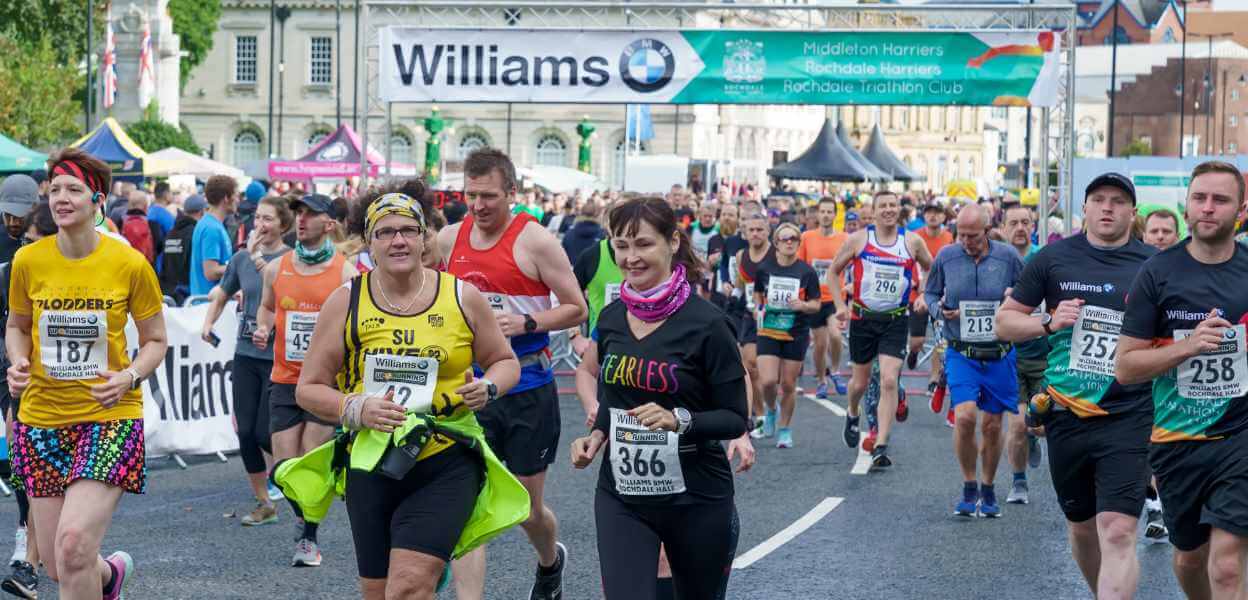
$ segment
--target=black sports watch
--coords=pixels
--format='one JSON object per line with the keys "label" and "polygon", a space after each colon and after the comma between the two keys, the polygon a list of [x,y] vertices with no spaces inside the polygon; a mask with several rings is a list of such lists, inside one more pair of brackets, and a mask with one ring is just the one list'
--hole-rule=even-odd
{"label": "black sports watch", "polygon": [[1048,335],[1052,335],[1055,333],[1051,328],[1051,323],[1053,318],[1051,314],[1046,312],[1042,314],[1041,319],[1041,323],[1044,330]]}
{"label": "black sports watch", "polygon": [[487,403],[492,402],[496,400],[498,396],[498,391],[497,386],[493,382],[488,379],[484,378],[480,378],[480,381],[486,382],[487,398]]}
{"label": "black sports watch", "polygon": [[537,328],[537,323],[535,319],[529,314],[524,314],[524,329],[525,333],[532,333],[536,332]]}

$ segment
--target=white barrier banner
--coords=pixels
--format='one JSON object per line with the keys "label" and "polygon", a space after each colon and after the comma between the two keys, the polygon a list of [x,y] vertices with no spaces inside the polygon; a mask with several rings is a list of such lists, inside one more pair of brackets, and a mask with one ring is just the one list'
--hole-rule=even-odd
{"label": "white barrier banner", "polygon": [[[221,341],[216,348],[201,339],[200,334],[209,305],[164,308],[168,345],[164,362],[143,384],[146,453],[150,458],[173,454],[196,455],[238,450],[238,444],[233,417],[232,372],[238,326],[236,303],[230,301],[213,329]],[[137,332],[132,323],[127,326],[128,349],[132,357],[137,351]]]}

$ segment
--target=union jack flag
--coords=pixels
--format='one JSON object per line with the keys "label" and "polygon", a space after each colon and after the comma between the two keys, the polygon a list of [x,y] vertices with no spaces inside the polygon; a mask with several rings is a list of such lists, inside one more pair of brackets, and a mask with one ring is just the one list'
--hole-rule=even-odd
{"label": "union jack flag", "polygon": [[139,102],[140,108],[146,108],[154,97],[155,78],[152,59],[152,46],[149,22],[145,20],[139,60]]}
{"label": "union jack flag", "polygon": [[106,33],[105,49],[101,62],[103,94],[102,103],[104,108],[110,108],[116,101],[118,85],[115,66],[115,43],[113,27],[110,19],[107,26]]}

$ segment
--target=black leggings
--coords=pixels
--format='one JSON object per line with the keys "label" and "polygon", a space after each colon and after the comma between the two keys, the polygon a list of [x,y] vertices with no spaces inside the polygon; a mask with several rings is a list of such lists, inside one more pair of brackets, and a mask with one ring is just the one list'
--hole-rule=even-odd
{"label": "black leggings", "polygon": [[269,398],[270,380],[273,361],[254,358],[236,354],[233,363],[232,381],[234,410],[241,456],[246,470],[249,474],[265,473],[266,467],[262,451],[271,453],[271,445],[269,429]]}
{"label": "black leggings", "polygon": [[605,600],[655,600],[656,594],[657,568],[660,544],[664,544],[672,572],[676,596],[682,600],[721,600],[725,597],[728,580],[738,541],[739,519],[732,499],[710,504],[680,505],[625,504],[614,494],[598,488],[595,500],[595,512],[599,557]]}

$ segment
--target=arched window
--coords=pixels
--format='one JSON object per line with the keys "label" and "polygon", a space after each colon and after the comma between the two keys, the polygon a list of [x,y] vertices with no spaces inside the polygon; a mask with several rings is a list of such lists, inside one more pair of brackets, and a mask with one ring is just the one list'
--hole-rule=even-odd
{"label": "arched window", "polygon": [[1130,44],[1131,41],[1124,27],[1118,26],[1114,31],[1115,35],[1112,37],[1107,35],[1104,40],[1104,45],[1111,45],[1113,42],[1113,37],[1117,37],[1117,44]]}
{"label": "arched window", "polygon": [[1176,41],[1173,28],[1171,27],[1167,27],[1163,35],[1162,43],[1173,43]]}
{"label": "arched window", "polygon": [[460,159],[465,159],[472,151],[489,146],[489,142],[483,134],[473,132],[464,135],[459,142],[457,149],[458,155]]}
{"label": "arched window", "polygon": [[558,166],[568,166],[567,149],[566,144],[558,135],[548,134],[540,138],[536,145],[536,156],[535,165]]}
{"label": "arched window", "polygon": [[[624,181],[626,148],[623,139],[615,144],[613,151],[613,167],[611,177],[612,187],[619,188],[623,185]],[[648,150],[648,144],[643,141],[640,145],[640,153],[645,154]],[[632,146],[635,153],[637,147],[636,142],[633,142]]]}
{"label": "arched window", "polygon": [[306,141],[306,149],[310,151],[323,141],[329,136],[330,132],[326,130],[317,130],[308,137]]}
{"label": "arched window", "polygon": [[411,139],[404,134],[400,133],[393,133],[390,139],[390,146],[391,162],[396,163],[411,164],[413,159],[412,152],[413,145]]}
{"label": "arched window", "polygon": [[946,126],[949,131],[957,132],[960,128],[960,114],[957,107],[947,107],[946,111]]}
{"label": "arched window", "polygon": [[243,129],[236,134],[232,141],[232,153],[234,165],[241,168],[248,162],[256,161],[261,159],[261,141],[260,136],[256,131],[249,129]]}

